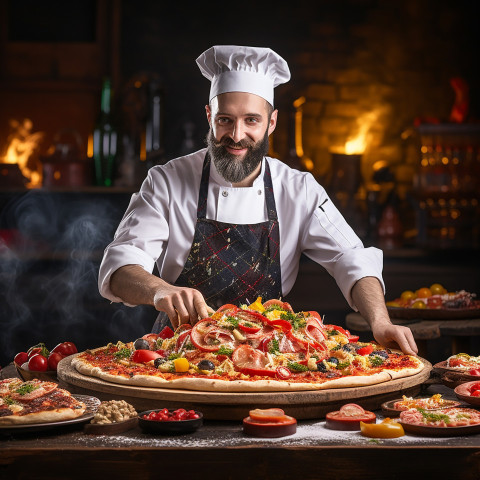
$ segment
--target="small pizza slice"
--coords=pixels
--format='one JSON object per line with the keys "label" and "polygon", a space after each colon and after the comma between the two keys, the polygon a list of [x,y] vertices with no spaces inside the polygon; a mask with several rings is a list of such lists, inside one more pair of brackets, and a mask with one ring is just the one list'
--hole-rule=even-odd
{"label": "small pizza slice", "polygon": [[0,426],[11,425],[20,425],[62,421],[79,417],[86,411],[86,405],[76,399],[67,391],[58,387],[57,383],[38,380],[23,382],[16,379],[7,379],[1,383],[0,410]]}

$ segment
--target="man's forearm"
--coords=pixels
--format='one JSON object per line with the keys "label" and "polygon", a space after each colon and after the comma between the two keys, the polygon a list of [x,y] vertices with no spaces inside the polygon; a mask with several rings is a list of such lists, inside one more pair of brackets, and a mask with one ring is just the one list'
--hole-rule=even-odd
{"label": "man's forearm", "polygon": [[359,312],[365,320],[367,320],[372,328],[381,324],[390,324],[389,316],[386,309],[383,291],[380,283],[376,277],[364,277],[357,282],[352,289],[352,298]]}
{"label": "man's forearm", "polygon": [[115,271],[111,277],[110,282],[110,288],[113,294],[118,297],[124,302],[131,305],[154,305],[154,298],[159,289],[168,285],[165,281],[154,275],[146,271],[140,265],[126,265]]}

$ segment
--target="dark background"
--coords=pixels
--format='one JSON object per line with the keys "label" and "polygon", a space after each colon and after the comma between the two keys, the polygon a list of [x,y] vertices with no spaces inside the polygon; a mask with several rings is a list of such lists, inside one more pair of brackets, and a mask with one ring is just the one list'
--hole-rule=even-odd
{"label": "dark background", "polygon": [[[145,91],[153,79],[162,87],[163,111],[161,162],[181,154],[187,125],[193,125],[193,149],[201,148],[208,127],[204,110],[210,84],[200,73],[194,59],[213,44],[269,46],[288,61],[293,80],[277,89],[275,102],[281,113],[273,141],[278,157],[288,159],[290,142],[288,122],[292,101],[303,94],[307,100],[304,112],[304,145],[320,180],[329,167],[329,148],[365,105],[380,100],[391,105],[375,150],[365,156],[364,173],[367,178],[375,161],[385,159],[408,185],[418,157],[407,157],[401,135],[419,117],[447,122],[454,97],[448,79],[460,75],[470,84],[469,124],[479,124],[478,9],[477,1],[392,0],[295,1],[290,3],[264,2],[248,4],[159,2],[153,1],[2,1],[0,66],[0,156],[5,148],[10,118],[32,118],[36,128],[46,133],[38,154],[46,154],[58,129],[71,126],[81,134],[83,155],[98,112],[101,83],[105,75],[113,78],[115,111],[120,132],[134,137],[145,120],[145,103],[133,111],[128,99],[137,80]],[[43,340],[50,347],[63,340],[73,340],[82,349],[121,339],[129,341],[149,331],[156,315],[152,308],[111,305],[97,293],[97,274],[103,248],[108,244],[136,186],[99,191],[86,184],[85,189],[36,189],[21,192],[4,186],[0,189],[0,224],[4,242],[0,244],[0,366],[9,363],[15,353]],[[432,246],[425,250],[414,244],[385,252],[387,297],[394,298],[403,291],[442,281],[450,289],[479,290],[478,245],[474,243],[464,248]],[[320,268],[304,260],[296,287],[288,298],[295,309],[314,309],[325,315],[329,323],[343,324],[349,308],[332,279]],[[432,359],[443,359],[448,352],[448,342],[432,346]],[[20,234],[20,239],[11,239],[12,232]]]}

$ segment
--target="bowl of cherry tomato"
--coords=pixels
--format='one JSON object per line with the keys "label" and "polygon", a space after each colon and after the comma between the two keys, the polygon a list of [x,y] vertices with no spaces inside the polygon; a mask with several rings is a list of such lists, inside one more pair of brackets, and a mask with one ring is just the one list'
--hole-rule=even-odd
{"label": "bowl of cherry tomato", "polygon": [[50,351],[43,342],[31,347],[25,352],[19,352],[14,358],[14,363],[20,377],[25,381],[31,380],[35,378],[46,381],[57,381],[57,368],[58,364],[62,359],[78,352],[76,346],[71,342],[62,342]]}
{"label": "bowl of cherry tomato", "polygon": [[455,388],[454,391],[457,397],[461,400],[473,405],[480,405],[480,380],[476,380],[478,381],[474,381],[463,383]]}
{"label": "bowl of cherry tomato", "polygon": [[203,414],[195,410],[187,410],[183,408],[173,409],[162,408],[140,412],[138,416],[138,423],[140,427],[145,433],[162,434],[178,434],[191,433],[197,430],[203,423]]}

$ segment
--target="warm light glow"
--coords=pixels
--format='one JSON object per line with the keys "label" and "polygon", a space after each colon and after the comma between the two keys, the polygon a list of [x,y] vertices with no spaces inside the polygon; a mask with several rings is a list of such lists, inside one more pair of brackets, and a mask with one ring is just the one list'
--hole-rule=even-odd
{"label": "warm light glow", "polygon": [[6,153],[3,157],[0,157],[0,163],[18,164],[22,174],[28,179],[27,188],[33,188],[41,186],[42,176],[41,166],[34,168],[28,163],[31,156],[38,148],[40,143],[44,136],[44,132],[38,132],[32,133],[33,123],[30,119],[24,119],[22,123],[16,120],[10,120],[10,125],[13,130],[12,134],[7,138],[9,142]]}
{"label": "warm light glow", "polygon": [[91,134],[88,136],[87,143],[87,157],[89,158],[93,158],[93,134]]}
{"label": "warm light glow", "polygon": [[310,171],[314,169],[314,164],[312,160],[306,157],[305,156],[303,148],[302,127],[303,116],[302,105],[305,103],[306,99],[303,95],[293,102],[293,105],[296,110],[295,115],[295,148],[297,156],[302,159],[305,168]]}
{"label": "warm light glow", "polygon": [[332,149],[333,152],[346,154],[350,155],[355,154],[364,154],[369,145],[370,137],[370,131],[374,125],[378,123],[379,118],[382,113],[381,108],[363,114],[357,121],[358,129],[359,130],[349,137],[346,142],[344,148],[339,147]]}

